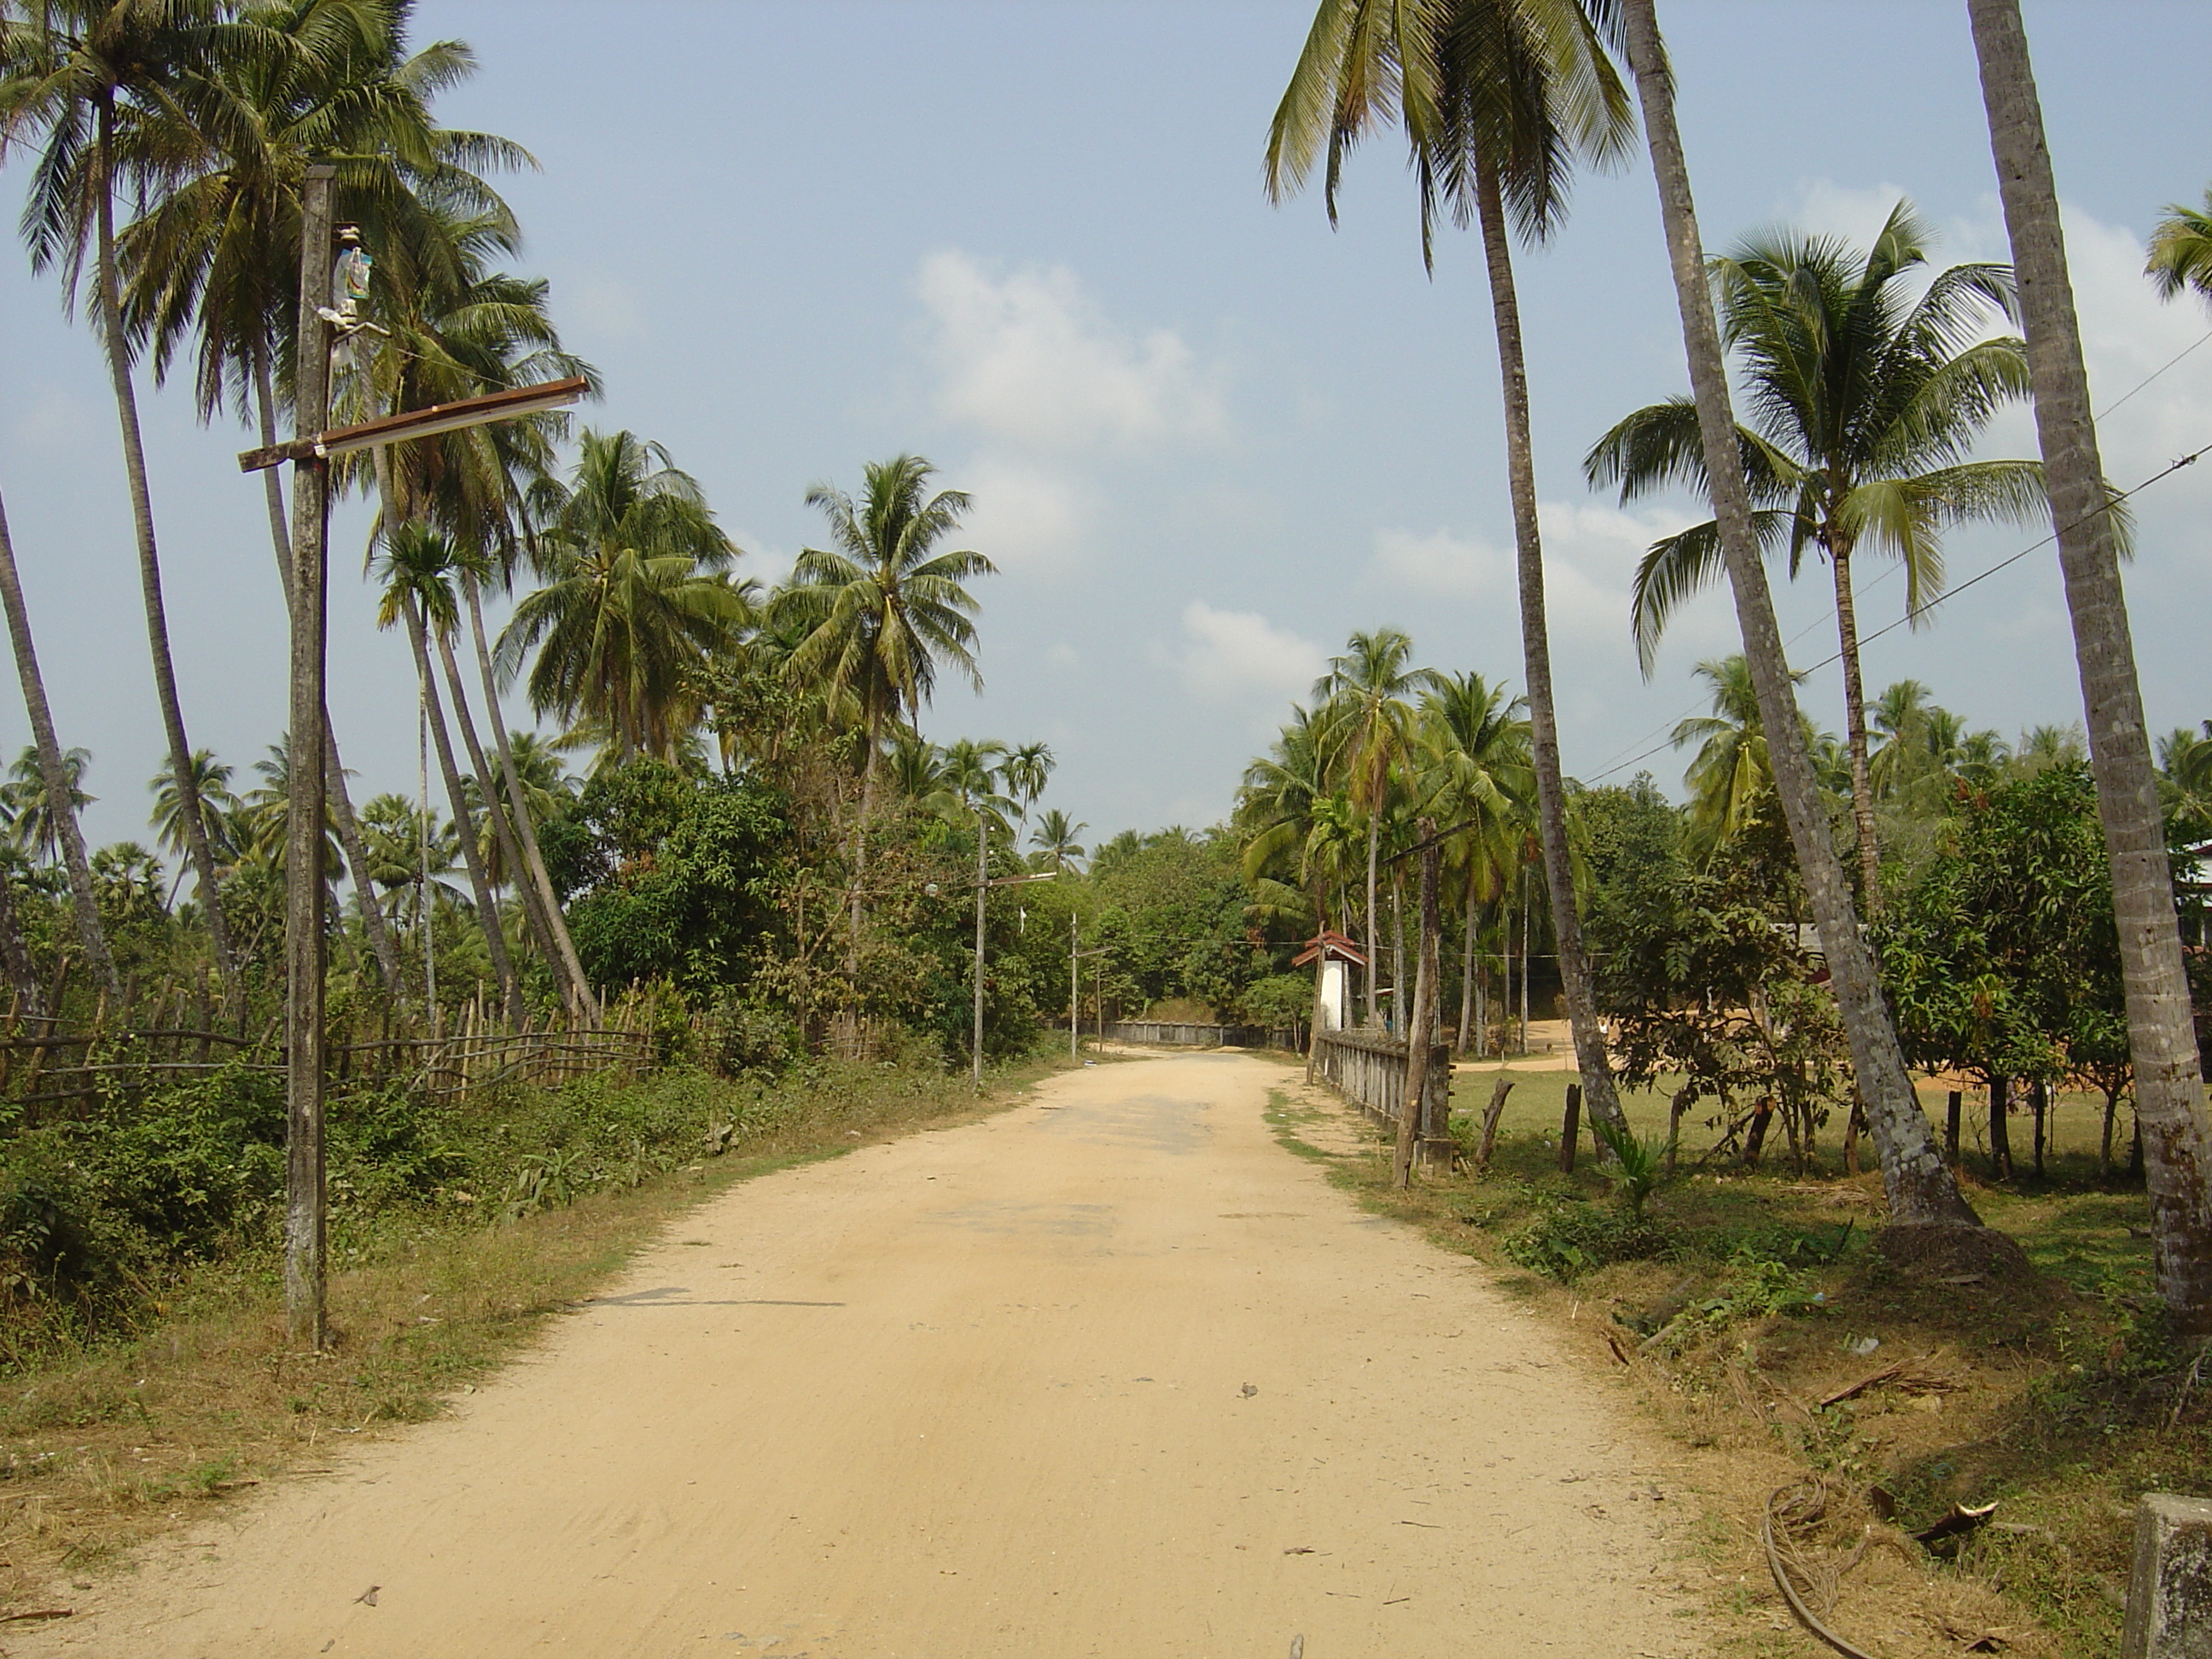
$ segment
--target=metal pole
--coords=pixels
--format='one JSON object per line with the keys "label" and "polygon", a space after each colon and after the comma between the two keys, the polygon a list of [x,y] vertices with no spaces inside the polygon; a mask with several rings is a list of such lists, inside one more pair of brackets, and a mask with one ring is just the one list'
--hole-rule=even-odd
{"label": "metal pole", "polygon": [[984,1010],[985,913],[988,877],[985,808],[979,799],[976,813],[977,853],[975,918],[972,1082],[976,1095],[982,1092]]}
{"label": "metal pole", "polygon": [[1071,1058],[1079,1057],[1079,965],[1078,919],[1072,908],[1070,921],[1071,977],[1070,1024],[1071,1034],[1070,1050]]}
{"label": "metal pole", "polygon": [[[286,895],[288,1158],[285,1282],[288,1328],[291,1340],[319,1351],[325,1342],[325,1079],[324,981],[326,936],[323,906],[325,797],[324,707],[326,631],[327,460],[306,454],[295,463],[290,633]],[[332,167],[318,163],[305,169],[295,388],[297,437],[310,441],[328,424],[331,341],[319,309],[330,303],[332,263]]]}

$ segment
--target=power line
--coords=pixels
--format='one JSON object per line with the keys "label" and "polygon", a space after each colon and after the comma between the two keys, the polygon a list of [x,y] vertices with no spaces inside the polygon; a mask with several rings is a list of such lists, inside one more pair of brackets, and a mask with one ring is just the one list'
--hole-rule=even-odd
{"label": "power line", "polygon": [[[2212,329],[2208,331],[2139,380],[2127,391],[2093,415],[2093,420],[2100,421],[2119,408],[2209,342],[2212,342]],[[1595,782],[1673,746],[1670,734],[1668,740],[1644,750],[1624,761],[1612,763],[1589,781]],[[1693,702],[1665,723],[1632,742],[1629,748],[1672,730],[1680,720],[1698,713],[1699,705]],[[1904,568],[1902,563],[1885,567],[1861,586],[1858,591],[1861,595],[1880,586]],[[2046,544],[2054,538],[2048,536],[2033,548],[2027,549],[1950,592],[1957,592]],[[1784,641],[1784,652],[1819,628],[1826,626],[1826,617],[1815,619]],[[2163,472],[2142,483],[2118,499],[2124,500],[2165,476]],[[1940,599],[1908,613],[1906,620],[1914,620],[1940,602]],[[2188,464],[2204,451],[2201,449],[2166,470],[2169,472]],[[1823,666],[1839,659],[1840,652],[1814,667]],[[1893,624],[1864,639],[1876,638],[1896,625]]]}
{"label": "power line", "polygon": [[[2057,527],[2042,538],[1918,606],[1908,610],[1904,617],[1859,638],[1862,647],[1898,629],[1911,624],[1950,599],[1966,592],[2055,541],[2062,532]],[[2209,442],[2180,457],[2141,483],[2112,498],[2106,507],[2126,501],[2191,465],[2212,448]],[[1595,775],[1589,781],[1594,783],[1674,746],[1671,742],[1662,742]],[[1796,673],[1806,675],[1841,660],[1841,648]],[[2069,531],[2088,520],[2083,518],[2063,527]],[[1695,704],[1684,714],[1695,713]]]}

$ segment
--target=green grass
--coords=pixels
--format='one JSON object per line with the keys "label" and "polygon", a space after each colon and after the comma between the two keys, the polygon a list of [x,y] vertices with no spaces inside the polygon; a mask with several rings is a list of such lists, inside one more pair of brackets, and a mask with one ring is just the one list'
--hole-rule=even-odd
{"label": "green grass", "polygon": [[[1743,1582],[1744,1625],[1723,1637],[1742,1651],[1811,1652],[1765,1628],[1778,1607],[1752,1540],[1765,1492],[1800,1471],[1832,1481],[1838,1552],[1875,1517],[1863,1495],[1877,1484],[1895,1498],[1901,1522],[1925,1525],[1956,1502],[1998,1502],[1998,1520],[1958,1555],[1881,1581],[1847,1580],[1835,1617],[1845,1634],[1911,1628],[1911,1639],[1868,1640],[1892,1659],[1956,1649],[1925,1644],[1943,1617],[2041,1628],[2025,1648],[2084,1659],[2116,1645],[2136,1496],[2147,1489],[2212,1493],[2212,1358],[2188,1386],[2194,1352],[2166,1340],[2154,1300],[2144,1194],[2096,1170],[2101,1098],[2068,1095],[2057,1103],[2045,1181],[2028,1173],[2030,1122],[2023,1112],[2011,1121],[2019,1180],[1996,1186],[1974,1120],[1986,1099],[1966,1097],[1962,1186],[1984,1219],[2019,1241],[2043,1281],[2033,1288],[1983,1282],[1931,1285],[1899,1277],[1869,1246],[1884,1218],[1878,1175],[1843,1176],[1839,1116],[1825,1127],[1802,1176],[1778,1127],[1755,1172],[1732,1158],[1700,1162],[1715,1137],[1710,1102],[1686,1115],[1675,1176],[1661,1179],[1649,1205],[1661,1247],[1608,1255],[1626,1224],[1584,1120],[1574,1173],[1557,1168],[1568,1073],[1516,1071],[1490,1172],[1425,1173],[1410,1194],[1389,1189],[1388,1150],[1378,1138],[1331,1168],[1368,1208],[1399,1215],[1496,1269],[1501,1286],[1551,1313],[1593,1367],[1620,1371],[1603,1334],[1620,1345],[1646,1407],[1701,1459],[1701,1483],[1722,1522],[1716,1569]],[[1922,1368],[1934,1393],[1879,1387],[1832,1408],[1817,1401],[1895,1358]],[[1470,1141],[1497,1067],[1468,1065],[1454,1077],[1455,1131]],[[1664,1135],[1669,1091],[1663,1088],[1623,1095],[1633,1133]],[[1316,1110],[1278,1091],[1269,1119],[1291,1151],[1313,1150],[1296,1132]],[[1941,1133],[1943,1091],[1923,1089],[1923,1099]],[[1863,1357],[1846,1346],[1870,1339],[1881,1346]]]}

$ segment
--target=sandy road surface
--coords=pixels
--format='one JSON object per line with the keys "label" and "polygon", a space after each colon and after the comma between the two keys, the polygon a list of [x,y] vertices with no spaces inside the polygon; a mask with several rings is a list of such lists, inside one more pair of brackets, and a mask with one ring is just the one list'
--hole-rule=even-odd
{"label": "sandy road surface", "polygon": [[787,1659],[1281,1658],[1301,1633],[1307,1659],[1678,1655],[1700,1650],[1657,1534],[1651,1447],[1611,1395],[1468,1265],[1356,1207],[1273,1139],[1261,1118],[1267,1091],[1291,1075],[1260,1060],[1225,1054],[1146,1060],[1062,1076],[1012,1112],[745,1184],[682,1221],[616,1285],[450,1418],[358,1452],[337,1472],[268,1488],[88,1596],[88,1615],[0,1637],[9,1652],[189,1659],[750,1655]]}

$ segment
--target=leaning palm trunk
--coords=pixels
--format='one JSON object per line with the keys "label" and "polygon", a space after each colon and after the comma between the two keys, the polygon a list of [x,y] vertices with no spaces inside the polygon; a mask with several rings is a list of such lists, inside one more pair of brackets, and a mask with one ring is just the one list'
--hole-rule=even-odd
{"label": "leaning palm trunk", "polygon": [[2212,1334],[2212,1144],[2160,807],[2065,256],[2058,204],[2027,41],[2015,0],[1970,0],[1969,9],[2019,291],[2040,445],[2075,644],[2120,943],[2135,1090],[2152,1215],[2155,1272],[2169,1315],[2188,1334]]}
{"label": "leaning palm trunk", "polygon": [[1878,848],[1875,833],[1860,649],[1850,570],[1851,547],[1839,537],[1831,553],[1845,702],[1846,737],[1850,771],[1853,812],[1861,884],[1861,904],[1867,918],[1879,918],[1882,908]]}
{"label": "leaning palm trunk", "polygon": [[601,1017],[599,1004],[582,966],[545,865],[514,759],[504,720],[500,714],[492,659],[484,629],[479,593],[473,578],[465,578],[464,587],[477,665],[505,782],[513,824],[521,845],[528,879],[538,893],[547,927],[558,952],[556,975],[568,987],[567,1002],[596,1025]]}
{"label": "leaning palm trunk", "polygon": [[1540,843],[1565,1000],[1586,1100],[1593,1120],[1625,1134],[1627,1126],[1617,1096],[1579,925],[1568,843],[1551,670],[1526,365],[1505,215],[1497,170],[1486,159],[1478,158],[1479,214],[1486,260],[1503,385],[1510,489],[1515,525],[1519,599]]}
{"label": "leaning palm trunk", "polygon": [[1653,0],[1626,0],[1625,11],[1631,64],[1638,86],[1662,213],[1715,516],[1735,596],[1745,653],[1755,682],[1771,772],[1815,918],[1854,1062],[1856,1081],[1879,1151],[1892,1222],[1899,1224],[1979,1225],[1978,1218],[1960,1194],[1912,1088],[1820,799],[1765,571],[1753,536],[1723,360]]}
{"label": "leaning palm trunk", "polygon": [[[397,994],[402,983],[398,950],[370,875],[368,855],[345,781],[345,775],[326,705],[324,711],[325,788],[372,949],[387,992]],[[277,567],[289,613],[292,602],[290,538],[279,469],[271,466],[262,471]],[[274,401],[266,363],[258,359],[254,365],[255,393],[263,445],[272,448],[276,442]]]}
{"label": "leaning palm trunk", "polygon": [[422,686],[424,707],[483,930],[511,1025],[521,1028],[524,1014],[518,985],[485,872],[430,665],[426,629],[420,605],[410,593],[405,599],[405,622]]}
{"label": "leaning palm trunk", "polygon": [[[103,178],[98,197],[95,284],[100,326],[118,416],[137,543],[150,654],[188,854],[197,876],[215,960],[233,1014],[243,1015],[243,988],[222,903],[171,655],[147,471],[118,292],[114,248],[112,181]],[[100,166],[106,169],[113,153],[112,105],[103,104],[99,117]]]}
{"label": "leaning palm trunk", "polygon": [[559,982],[562,977],[556,945],[536,901],[537,896],[524,867],[520,846],[494,784],[466,699],[462,678],[448,637],[441,633],[434,641],[458,723],[486,817],[490,823],[506,868],[512,872],[515,890],[540,958]]}
{"label": "leaning palm trunk", "polygon": [[4,512],[0,506],[0,606],[3,606],[46,793],[47,810],[67,873],[79,939],[102,983],[112,993],[120,989],[98,911],[72,791],[43,684]]}

